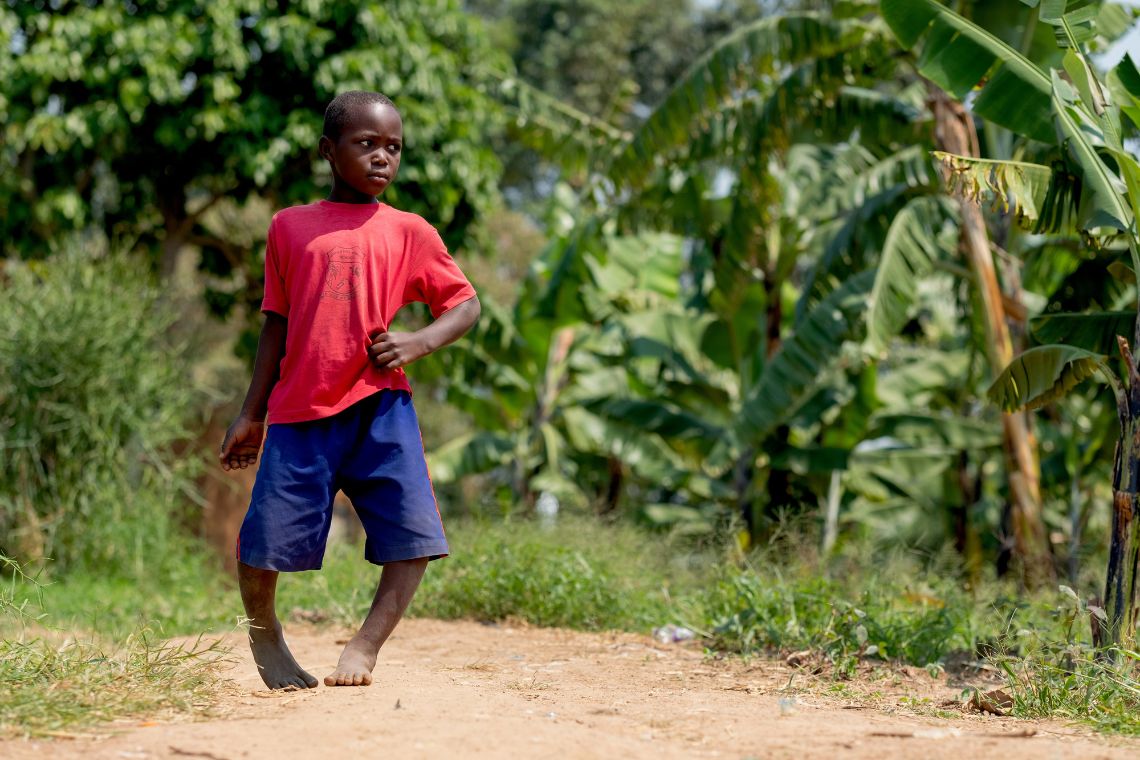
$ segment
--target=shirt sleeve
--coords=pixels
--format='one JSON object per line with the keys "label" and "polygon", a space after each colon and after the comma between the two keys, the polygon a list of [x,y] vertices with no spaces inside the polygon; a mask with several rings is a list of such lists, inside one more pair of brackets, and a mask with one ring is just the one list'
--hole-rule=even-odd
{"label": "shirt sleeve", "polygon": [[287,289],[285,284],[283,263],[280,254],[276,230],[276,219],[274,219],[269,228],[266,245],[264,285],[264,293],[261,308],[262,312],[274,312],[287,318],[289,313],[289,306]]}
{"label": "shirt sleeve", "polygon": [[404,303],[421,302],[427,304],[433,316],[438,317],[458,304],[476,296],[475,290],[448,252],[437,231],[426,224],[427,229],[421,237],[418,253],[415,257],[412,271],[405,286]]}

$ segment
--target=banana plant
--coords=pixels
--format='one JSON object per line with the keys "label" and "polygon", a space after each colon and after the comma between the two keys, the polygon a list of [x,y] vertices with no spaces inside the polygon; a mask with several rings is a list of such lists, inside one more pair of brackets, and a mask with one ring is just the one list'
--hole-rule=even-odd
{"label": "banana plant", "polygon": [[[690,488],[693,478],[699,478],[702,448],[677,442],[681,439],[708,438],[709,427],[696,418],[634,405],[631,389],[657,380],[652,354],[676,350],[652,333],[665,331],[679,344],[693,344],[678,337],[702,324],[701,316],[677,304],[682,258],[681,240],[668,234],[616,238],[607,225],[584,225],[553,241],[535,264],[512,311],[489,304],[468,353],[452,367],[448,387],[449,401],[478,420],[478,430],[434,450],[429,457],[434,479],[446,484],[466,475],[496,470],[509,472],[514,501],[529,509],[543,490],[571,503],[590,504],[612,488],[604,481],[628,471],[644,483],[659,483],[678,490]],[[613,416],[629,421],[629,426],[614,425]]]}
{"label": "banana plant", "polygon": [[[1051,165],[978,160],[965,155],[942,155],[954,187],[974,200],[990,199],[1011,208],[1021,221],[1045,232],[1072,224],[1091,248],[1123,247],[1132,265],[1110,269],[1115,275],[1131,277],[1140,269],[1140,242],[1136,227],[1140,212],[1140,166],[1123,141],[1140,127],[1140,75],[1130,57],[1104,79],[1096,71],[1082,47],[1096,32],[1098,6],[1077,2],[1041,3],[1038,21],[1053,28],[1063,50],[1060,68],[1042,69],[996,39],[992,34],[931,0],[883,0],[883,14],[905,46],[920,48],[919,70],[959,99],[981,82],[983,87],[971,104],[975,113],[1024,136],[1051,146]],[[1036,324],[1037,337],[1055,342],[1033,348],[1016,357],[994,381],[989,395],[1004,410],[1037,408],[1058,400],[1088,378],[1100,378],[1113,390],[1121,430],[1113,472],[1113,520],[1105,588],[1104,619],[1096,628],[1098,644],[1130,646],[1136,635],[1137,585],[1140,525],[1135,512],[1140,479],[1140,374],[1131,350],[1140,340],[1140,303],[1138,299],[1129,313],[1055,314]],[[1123,374],[1107,358],[1113,349],[1120,353]]]}
{"label": "banana plant", "polygon": [[[692,66],[662,103],[630,136],[594,152],[603,215],[614,217],[623,233],[664,230],[687,237],[692,247],[688,275],[696,285],[691,306],[709,318],[700,339],[701,349],[728,380],[690,413],[726,420],[707,463],[736,490],[737,511],[755,529],[754,499],[763,474],[787,447],[788,421],[812,398],[822,398],[836,366],[858,367],[882,355],[889,340],[907,319],[918,281],[953,253],[953,208],[939,197],[924,151],[907,146],[929,131],[920,89],[876,86],[892,69],[894,43],[883,23],[870,15],[871,2],[839,2],[831,14],[790,14],[765,18],[728,36]],[[578,273],[585,267],[582,248],[570,245],[551,267],[551,283]],[[562,318],[580,309],[574,292],[551,287],[544,298]],[[676,383],[653,388],[666,408],[685,389]],[[614,425],[624,424],[614,405],[603,405]],[[651,404],[652,393],[644,392],[639,404]],[[798,297],[793,282],[807,280]],[[701,397],[696,383],[686,396]],[[778,489],[770,479],[768,498]]]}

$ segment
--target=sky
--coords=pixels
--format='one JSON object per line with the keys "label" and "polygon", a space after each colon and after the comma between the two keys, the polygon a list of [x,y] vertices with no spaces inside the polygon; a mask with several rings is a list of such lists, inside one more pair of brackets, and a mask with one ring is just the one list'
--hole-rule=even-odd
{"label": "sky", "polygon": [[[1129,32],[1110,47],[1102,56],[1098,56],[1098,64],[1105,70],[1110,69],[1127,54],[1131,54],[1135,61],[1140,65],[1140,23],[1136,23]],[[1140,0],[1118,0],[1120,5],[1136,8],[1140,8]]]}

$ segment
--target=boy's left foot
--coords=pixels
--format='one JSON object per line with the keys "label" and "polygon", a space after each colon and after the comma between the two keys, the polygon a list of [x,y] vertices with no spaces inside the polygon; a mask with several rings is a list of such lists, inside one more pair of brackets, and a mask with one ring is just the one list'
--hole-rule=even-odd
{"label": "boy's left foot", "polygon": [[334,672],[324,678],[324,685],[329,686],[369,686],[372,682],[372,671],[375,665],[377,657],[377,648],[354,637],[345,647]]}

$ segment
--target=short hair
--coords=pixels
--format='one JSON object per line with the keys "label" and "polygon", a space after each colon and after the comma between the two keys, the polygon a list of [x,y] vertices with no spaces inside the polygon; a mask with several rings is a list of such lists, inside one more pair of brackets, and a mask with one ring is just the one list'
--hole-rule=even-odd
{"label": "short hair", "polygon": [[323,134],[334,141],[339,138],[349,119],[352,112],[359,107],[376,104],[388,106],[399,112],[394,103],[385,95],[378,92],[355,90],[351,90],[339,94],[328,104],[324,115]]}

